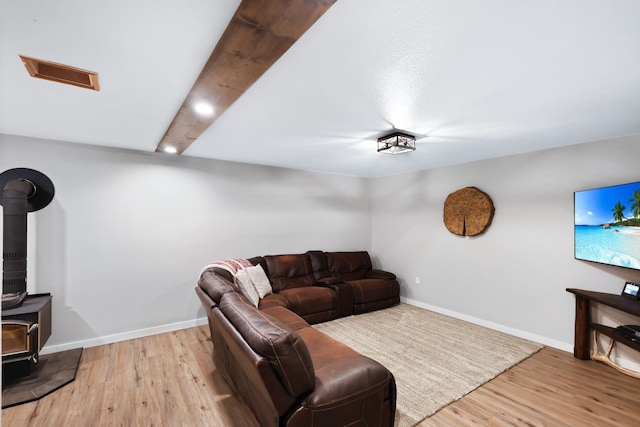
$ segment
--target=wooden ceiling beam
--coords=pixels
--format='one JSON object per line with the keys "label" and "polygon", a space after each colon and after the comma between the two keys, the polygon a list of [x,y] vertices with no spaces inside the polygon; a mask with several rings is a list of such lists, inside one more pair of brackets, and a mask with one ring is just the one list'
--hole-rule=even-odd
{"label": "wooden ceiling beam", "polygon": [[[168,147],[175,149],[178,154],[182,153],[256,81],[331,7],[337,0],[243,0],[239,6],[203,69],[156,149],[156,151],[166,151]],[[209,103],[213,108],[213,114],[209,116],[202,116],[193,109],[200,100]]]}

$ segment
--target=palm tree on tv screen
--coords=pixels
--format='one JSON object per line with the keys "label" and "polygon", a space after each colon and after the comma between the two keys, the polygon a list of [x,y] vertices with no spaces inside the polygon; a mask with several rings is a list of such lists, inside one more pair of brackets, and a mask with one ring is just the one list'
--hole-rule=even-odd
{"label": "palm tree on tv screen", "polygon": [[622,203],[618,201],[612,210],[613,214],[613,217],[616,222],[620,222],[624,220],[625,219],[624,214],[624,210],[627,208],[621,204]]}
{"label": "palm tree on tv screen", "polygon": [[640,217],[640,190],[636,190],[635,192],[634,190],[633,197],[628,201],[632,203],[633,203],[630,208],[632,214],[633,214],[634,218],[636,218]]}

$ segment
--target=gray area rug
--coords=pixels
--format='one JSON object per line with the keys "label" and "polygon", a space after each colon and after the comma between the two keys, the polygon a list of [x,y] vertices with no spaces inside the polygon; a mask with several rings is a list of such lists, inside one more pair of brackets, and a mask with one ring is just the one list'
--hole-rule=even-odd
{"label": "gray area rug", "polygon": [[543,345],[406,304],[401,304],[388,309],[339,319],[313,326],[361,353],[379,362],[393,373],[397,384],[397,404],[395,425],[399,427],[412,426],[433,414],[443,407],[460,398],[541,349]]}

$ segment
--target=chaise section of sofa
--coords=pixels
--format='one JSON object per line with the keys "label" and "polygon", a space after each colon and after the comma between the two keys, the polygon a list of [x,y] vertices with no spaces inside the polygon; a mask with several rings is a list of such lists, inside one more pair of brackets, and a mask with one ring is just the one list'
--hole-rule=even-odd
{"label": "chaise section of sofa", "polygon": [[260,426],[273,427],[355,426],[360,425],[385,427],[394,425],[396,389],[393,375],[383,366],[313,328],[302,318],[285,307],[277,306],[258,309],[238,292],[229,291],[228,284],[222,281],[200,280],[196,291],[207,311],[214,345],[214,360],[219,371],[225,379],[243,399],[254,415]]}

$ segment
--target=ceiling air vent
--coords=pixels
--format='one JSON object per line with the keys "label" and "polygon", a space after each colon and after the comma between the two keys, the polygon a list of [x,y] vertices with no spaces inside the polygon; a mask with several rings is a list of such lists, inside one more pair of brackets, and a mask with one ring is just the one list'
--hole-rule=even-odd
{"label": "ceiling air vent", "polygon": [[98,77],[97,73],[69,66],[19,55],[30,75],[34,77],[43,79],[77,86],[98,91],[99,90]]}

